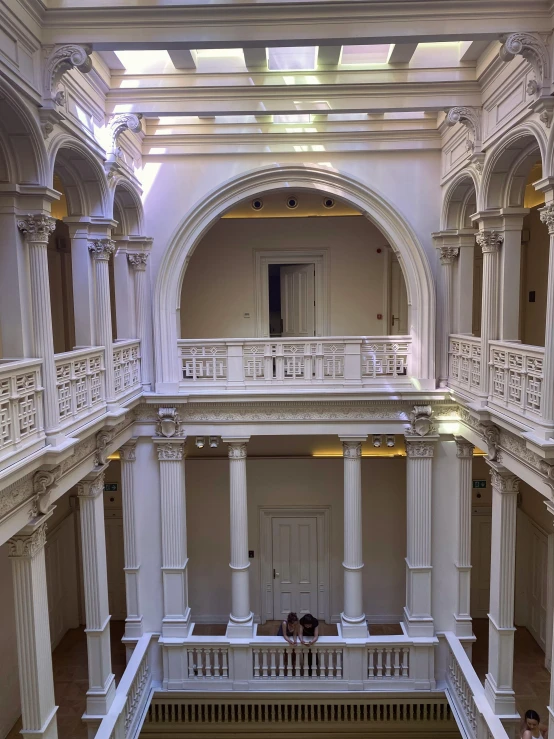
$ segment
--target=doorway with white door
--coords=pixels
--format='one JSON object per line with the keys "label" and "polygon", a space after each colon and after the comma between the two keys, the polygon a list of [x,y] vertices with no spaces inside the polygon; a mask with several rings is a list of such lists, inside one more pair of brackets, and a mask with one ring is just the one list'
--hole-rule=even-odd
{"label": "doorway with white door", "polygon": [[261,590],[261,622],[286,619],[289,612],[296,612],[300,618],[309,612],[320,620],[329,622],[329,535],[328,508],[298,508],[263,508],[260,512]]}

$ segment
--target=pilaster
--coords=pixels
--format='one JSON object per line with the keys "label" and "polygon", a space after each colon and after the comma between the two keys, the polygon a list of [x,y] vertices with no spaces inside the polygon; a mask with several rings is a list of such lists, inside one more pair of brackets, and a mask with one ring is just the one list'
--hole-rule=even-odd
{"label": "pilaster", "polygon": [[484,398],[488,395],[489,381],[488,365],[489,349],[489,341],[498,339],[499,289],[499,261],[500,249],[504,238],[502,234],[495,230],[487,230],[481,229],[476,236],[476,240],[483,253],[482,304],[481,325],[481,394]]}
{"label": "pilaster", "polygon": [[115,249],[115,244],[110,238],[95,239],[89,242],[89,249],[94,263],[95,275],[95,304],[96,326],[96,338],[99,345],[105,348],[105,375],[106,397],[108,405],[115,403],[115,382],[113,360],[113,341],[111,311],[111,303],[109,277],[109,260]]}
{"label": "pilaster", "polygon": [[455,437],[457,461],[456,512],[456,565],[458,581],[457,596],[457,609],[454,615],[456,624],[456,635],[460,638],[473,637],[470,605],[471,565],[471,527],[472,483],[473,445],[462,437]]}
{"label": "pilaster", "polygon": [[542,396],[542,417],[548,425],[554,425],[554,199],[554,186],[549,188],[538,188],[545,192],[547,197],[547,203],[540,213],[541,221],[547,225],[549,234],[550,244],[549,255],[547,301],[545,327],[545,345],[543,371]]}
{"label": "pilaster", "polygon": [[450,242],[443,234],[433,234],[437,247],[442,268],[443,285],[442,316],[440,343],[440,357],[439,382],[441,386],[447,386],[449,365],[449,335],[453,333],[454,311],[454,266],[459,254],[459,247]]}
{"label": "pilaster", "polygon": [[143,618],[140,604],[139,581],[140,561],[138,555],[136,536],[136,521],[134,479],[134,472],[136,457],[136,447],[137,439],[133,439],[121,447],[120,452],[122,479],[122,493],[124,548],[124,561],[127,613],[124,638],[125,642],[136,642],[143,634]]}
{"label": "pilaster", "polygon": [[[143,251],[128,252],[127,257],[134,276],[134,295],[135,301],[134,308],[137,336],[141,342],[141,356],[142,380],[144,388],[149,390],[151,386],[153,373],[152,325],[151,302],[149,294],[148,283],[147,263],[152,242],[152,239],[143,241]],[[138,244],[134,243],[132,248],[137,248]]]}

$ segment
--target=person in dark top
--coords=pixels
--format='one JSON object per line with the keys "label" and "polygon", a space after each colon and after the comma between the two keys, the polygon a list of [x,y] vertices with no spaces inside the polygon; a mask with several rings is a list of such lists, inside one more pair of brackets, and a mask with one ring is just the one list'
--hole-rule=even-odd
{"label": "person in dark top", "polygon": [[298,623],[298,618],[296,613],[290,612],[287,617],[286,622],[284,619],[281,623],[277,635],[284,637],[287,642],[293,645],[296,643],[298,636],[298,632],[299,628]]}
{"label": "person in dark top", "polygon": [[318,629],[319,624],[318,619],[314,617],[309,613],[306,613],[299,621],[300,626],[299,631],[299,635],[301,643],[307,645],[313,645],[318,639],[319,634]]}

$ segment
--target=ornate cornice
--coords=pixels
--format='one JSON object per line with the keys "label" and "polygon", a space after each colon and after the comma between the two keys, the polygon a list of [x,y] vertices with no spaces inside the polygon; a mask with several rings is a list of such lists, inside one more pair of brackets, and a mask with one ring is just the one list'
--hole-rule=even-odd
{"label": "ornate cornice", "polygon": [[494,230],[481,230],[477,232],[476,237],[477,244],[481,247],[483,254],[488,253],[497,253],[499,250],[504,240],[504,235]]}
{"label": "ornate cornice", "polygon": [[438,248],[441,265],[452,265],[455,261],[459,254],[459,247],[449,247],[443,246]]}
{"label": "ornate cornice", "polygon": [[64,73],[74,68],[87,75],[92,69],[92,61],[90,55],[92,51],[89,45],[68,44],[45,48],[47,55],[44,65],[43,90],[43,98],[58,105],[64,105],[65,99],[63,92],[57,91]]}
{"label": "ornate cornice", "polygon": [[124,131],[129,130],[135,133],[141,132],[142,128],[141,122],[142,114],[126,113],[120,113],[112,116],[108,123],[108,127],[110,139],[110,151],[115,153],[117,149],[117,141],[119,137]]}
{"label": "ornate cornice", "polygon": [[30,558],[36,555],[46,545],[46,522],[39,526],[30,534],[24,533],[20,533],[8,540],[8,556],[11,558]]}
{"label": "ornate cornice", "polygon": [[128,262],[135,271],[145,271],[149,255],[148,253],[142,252],[140,253],[127,253]]}
{"label": "ornate cornice", "polygon": [[457,458],[462,459],[472,459],[473,457],[474,445],[463,437],[457,436],[455,437],[456,447],[456,454]]}
{"label": "ornate cornice", "polygon": [[550,203],[539,210],[540,215],[540,219],[543,223],[547,225],[548,231],[550,235],[554,235],[554,203]]}
{"label": "ornate cornice", "polygon": [[95,240],[89,242],[89,250],[93,259],[98,260],[108,261],[114,252],[115,248],[115,242],[107,238]]}
{"label": "ornate cornice", "polygon": [[247,444],[244,442],[229,442],[228,447],[228,456],[230,460],[235,460],[246,459],[247,455]]}
{"label": "ornate cornice", "polygon": [[159,461],[181,461],[184,456],[184,439],[167,440],[161,441],[156,440],[156,447]]}
{"label": "ornate cornice", "polygon": [[447,111],[446,123],[449,127],[460,123],[466,127],[473,138],[468,140],[468,151],[470,155],[480,152],[482,139],[481,130],[481,109],[476,107],[456,106]]}
{"label": "ornate cornice", "polygon": [[549,95],[550,79],[550,61],[548,48],[540,35],[536,33],[513,33],[502,38],[502,45],[499,51],[499,58],[504,62],[509,62],[518,55],[522,56],[532,66],[535,76],[535,80],[530,82],[527,89],[528,94],[538,97],[545,87],[545,93]]}
{"label": "ornate cornice", "polygon": [[55,219],[49,216],[42,214],[30,214],[18,221],[18,228],[22,233],[27,243],[34,243],[47,244],[50,236],[55,228]]}

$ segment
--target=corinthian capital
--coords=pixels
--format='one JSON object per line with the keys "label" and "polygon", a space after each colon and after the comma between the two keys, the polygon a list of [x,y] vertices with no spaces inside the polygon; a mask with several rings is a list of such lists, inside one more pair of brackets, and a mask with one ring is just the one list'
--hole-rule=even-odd
{"label": "corinthian capital", "polygon": [[135,271],[145,271],[149,254],[144,252],[140,253],[127,253],[128,262]]}
{"label": "corinthian capital", "polygon": [[45,546],[46,540],[46,523],[43,523],[30,533],[26,533],[25,530],[11,538],[8,543],[8,556],[11,558],[25,557],[29,558],[35,555]]}
{"label": "corinthian capital", "polygon": [[109,131],[111,152],[115,152],[117,148],[117,141],[119,137],[126,129],[136,133],[140,132],[142,128],[141,124],[142,114],[126,113],[112,115],[108,123],[108,129]]}
{"label": "corinthian capital", "polygon": [[491,485],[501,493],[518,493],[520,480],[517,476],[510,474],[506,471],[501,469],[496,469],[492,468],[490,472],[491,476]]}
{"label": "corinthian capital", "polygon": [[77,493],[79,497],[88,498],[95,498],[102,494],[104,490],[104,473],[102,472],[95,476],[92,474],[79,482],[77,486]]}
{"label": "corinthian capital", "polygon": [[540,218],[542,222],[546,224],[550,235],[554,235],[554,203],[551,203],[540,209]]}
{"label": "corinthian capital", "polygon": [[343,457],[346,459],[356,459],[361,458],[362,454],[362,447],[361,442],[357,441],[343,441]]}
{"label": "corinthian capital", "polygon": [[156,443],[157,452],[159,461],[182,461],[184,454],[184,440],[180,439],[179,441],[165,441]]}
{"label": "corinthian capital", "polygon": [[459,247],[446,247],[442,246],[444,247],[439,247],[439,253],[440,261],[442,265],[450,265],[454,263],[459,254]]}
{"label": "corinthian capital", "polygon": [[[550,60],[548,47],[538,33],[513,33],[502,38],[502,45],[499,52],[499,58],[504,62],[508,62],[518,55],[522,56],[532,66],[535,76],[535,84],[528,85],[528,94],[538,96],[545,85],[549,88],[550,76]],[[545,90],[547,95],[550,90]]]}
{"label": "corinthian capital", "polygon": [[49,216],[42,214],[30,214],[18,221],[18,227],[25,239],[29,243],[42,243],[47,244],[49,238],[55,227],[55,219]]}
{"label": "corinthian capital", "polygon": [[494,230],[481,230],[476,235],[477,244],[481,247],[483,254],[488,253],[494,253],[498,252],[504,240],[504,236],[496,231]]}
{"label": "corinthian capital", "polygon": [[406,439],[406,449],[407,457],[412,459],[431,458],[434,456],[434,444],[429,440]]}
{"label": "corinthian capital", "polygon": [[106,238],[104,239],[94,240],[89,243],[89,250],[94,260],[101,260],[108,261],[115,249],[115,242],[110,239]]}
{"label": "corinthian capital", "polygon": [[228,456],[230,460],[246,459],[247,455],[247,447],[246,443],[242,442],[233,442],[228,444]]}
{"label": "corinthian capital", "polygon": [[92,70],[91,47],[87,45],[71,44],[55,46],[47,50],[48,54],[44,65],[43,94],[44,98],[57,102],[62,102],[63,97],[57,96],[57,89],[61,81],[63,74],[71,69],[76,68],[83,73],[87,74]]}

